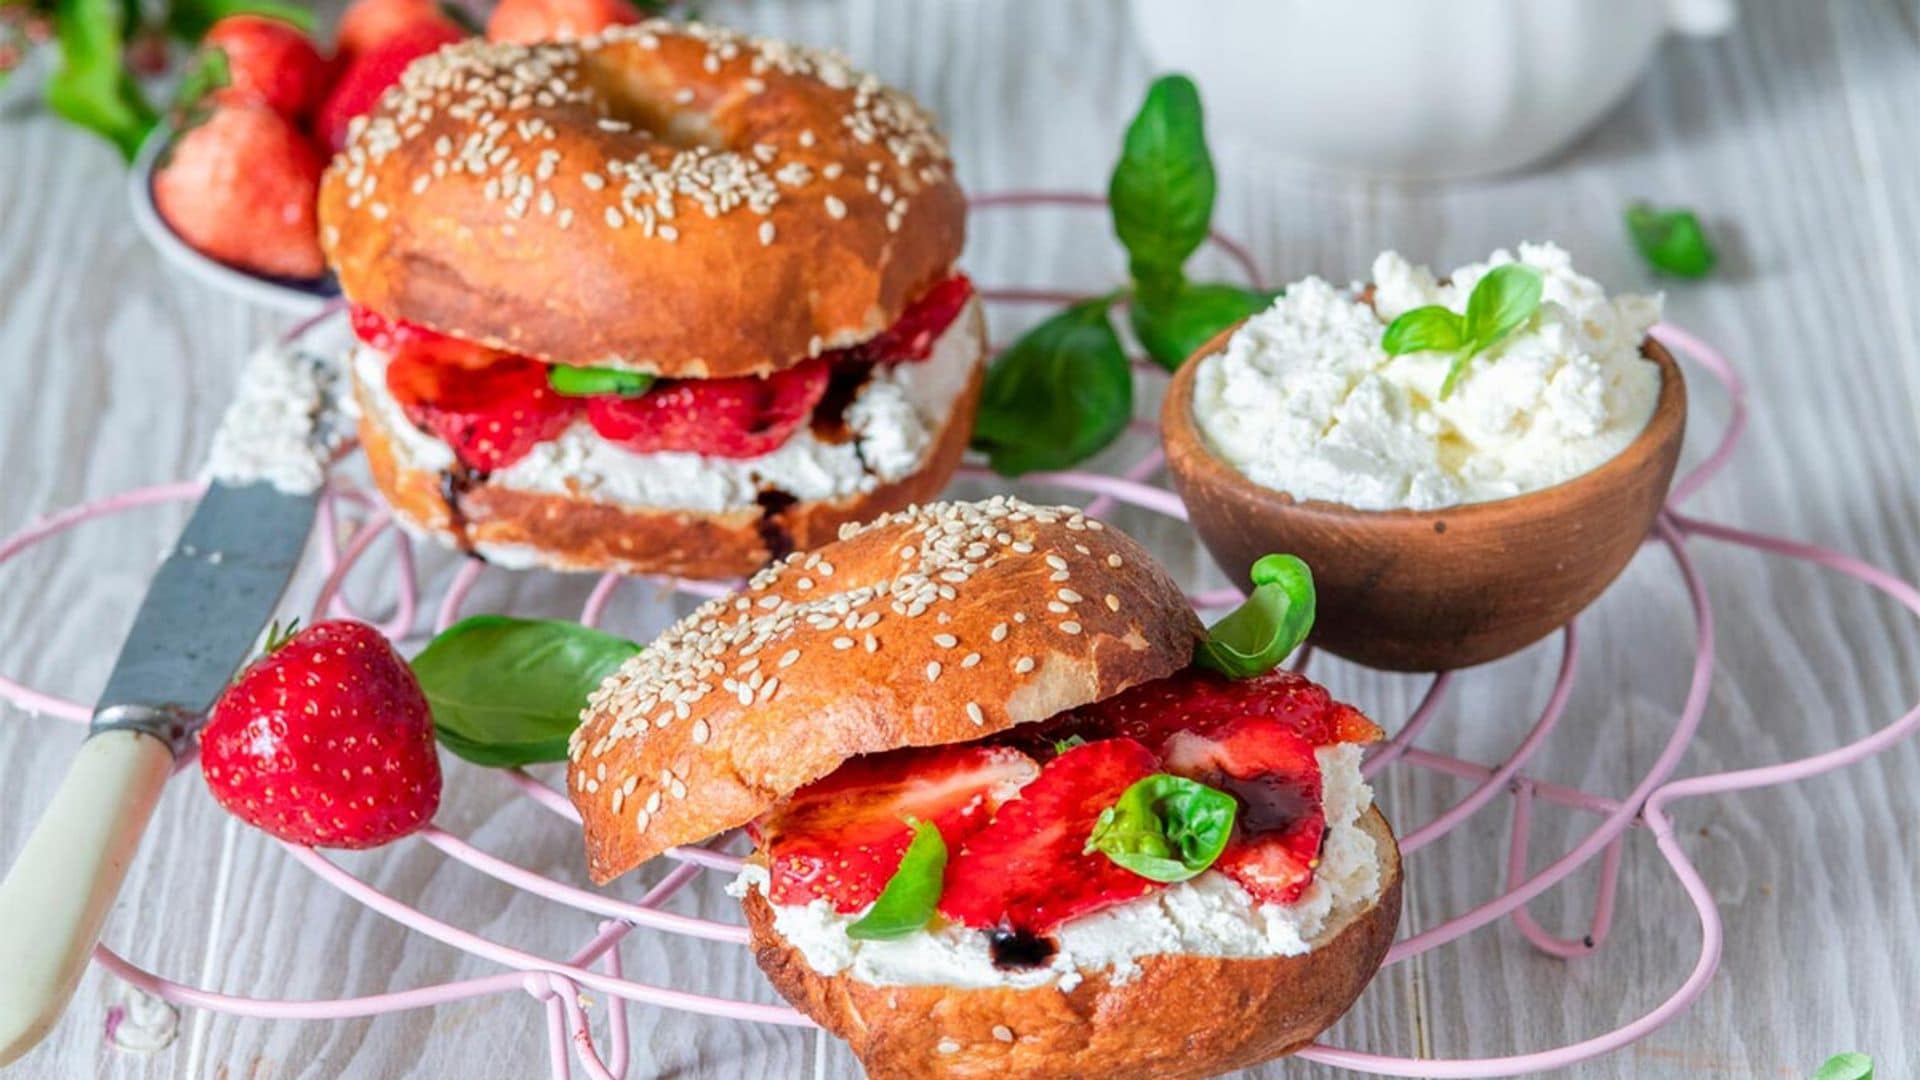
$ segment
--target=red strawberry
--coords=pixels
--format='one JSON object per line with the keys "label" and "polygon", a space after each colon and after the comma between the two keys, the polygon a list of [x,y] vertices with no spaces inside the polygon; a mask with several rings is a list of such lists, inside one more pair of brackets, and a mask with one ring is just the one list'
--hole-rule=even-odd
{"label": "red strawberry", "polygon": [[436,0],[356,0],[343,13],[336,35],[336,51],[344,60],[425,25],[431,27],[451,41],[466,36],[464,29],[447,14]]}
{"label": "red strawberry", "polygon": [[1162,679],[1137,686],[1104,701],[1082,707],[1040,726],[1037,731],[1015,730],[1014,741],[1038,751],[1073,734],[1089,739],[1117,736],[1135,738],[1158,750],[1172,734],[1183,731],[1207,732],[1242,715],[1278,720],[1316,747],[1342,742],[1372,742],[1382,738],[1382,731],[1357,710],[1333,699],[1327,690],[1298,674],[1280,668],[1254,678],[1233,679],[1194,666]]}
{"label": "red strawberry", "polygon": [[450,24],[420,22],[408,26],[392,36],[353,54],[344,71],[325,99],[316,116],[315,131],[332,151],[337,152],[347,145],[352,120],[371,111],[385,90],[397,82],[411,62],[465,36]]}
{"label": "red strawberry", "polygon": [[[450,445],[461,462],[483,473],[503,469],[524,457],[539,443],[557,437],[574,420],[577,400],[555,393],[548,384],[546,366],[533,360],[492,353],[482,347],[442,337],[439,342],[402,344],[390,362],[386,372],[387,387],[412,421]],[[468,366],[484,357],[484,366]]]}
{"label": "red strawberry", "polygon": [[878,363],[915,361],[927,359],[937,338],[953,323],[974,293],[974,286],[965,274],[956,274],[934,286],[908,307],[898,320],[874,339],[845,351],[853,359]]}
{"label": "red strawberry", "polygon": [[431,820],[439,804],[441,778],[428,702],[407,663],[378,631],[362,622],[325,621],[298,633],[240,673],[217,702],[201,737],[201,766],[211,793],[227,810],[248,823],[291,843],[346,848],[376,847],[421,828]]}
{"label": "red strawberry", "polygon": [[1287,721],[1246,715],[1214,726],[1207,733],[1179,732],[1167,739],[1163,753],[1167,770],[1233,794],[1240,804],[1233,837],[1214,867],[1240,882],[1257,900],[1288,904],[1298,899],[1312,881],[1326,825],[1322,804],[1322,780],[1313,744]]}
{"label": "red strawberry", "polygon": [[512,354],[444,334],[417,323],[386,316],[368,307],[353,304],[349,310],[350,325],[356,337],[379,351],[392,355],[404,350],[410,352],[415,358],[475,370],[484,368],[502,359],[515,358]]}
{"label": "red strawberry", "polygon": [[226,17],[214,23],[202,40],[202,49],[218,49],[226,55],[229,80],[222,96],[257,101],[295,122],[309,114],[326,93],[330,67],[298,28],[270,17],[243,14]]}
{"label": "red strawberry", "polygon": [[854,759],[826,778],[802,789],[757,824],[758,841],[769,853],[772,900],[780,904],[797,904],[824,897],[843,914],[858,911],[872,903],[896,870],[912,835],[905,818],[931,822],[939,829],[950,850],[985,824],[997,806],[1039,772],[1036,763],[1011,748],[970,745],[901,750]]}
{"label": "red strawberry", "polygon": [[641,13],[627,0],[500,0],[489,18],[486,29],[488,39],[497,42],[535,43],[586,37],[612,26],[636,23],[641,20]]}
{"label": "red strawberry", "polygon": [[192,247],[216,259],[259,272],[293,278],[315,278],[325,270],[317,235],[315,206],[323,160],[292,122],[265,106],[241,102],[217,102],[204,121],[186,130],[170,148],[153,179],[153,196],[161,217]]}
{"label": "red strawberry", "polygon": [[611,395],[596,396],[587,402],[588,421],[602,437],[636,454],[681,451],[726,458],[755,458],[781,447],[809,417],[826,392],[830,370],[824,360],[816,359],[764,378],[745,377],[662,382],[643,395],[627,398]]}
{"label": "red strawberry", "polygon": [[948,917],[975,928],[1003,928],[1043,935],[1064,921],[1147,894],[1161,886],[1118,865],[1102,853],[1083,850],[1100,813],[1114,804],[1131,784],[1159,769],[1154,754],[1135,739],[1110,739],[1077,746],[1049,761],[1017,797],[1001,806],[990,824],[962,844],[949,858],[939,910]]}

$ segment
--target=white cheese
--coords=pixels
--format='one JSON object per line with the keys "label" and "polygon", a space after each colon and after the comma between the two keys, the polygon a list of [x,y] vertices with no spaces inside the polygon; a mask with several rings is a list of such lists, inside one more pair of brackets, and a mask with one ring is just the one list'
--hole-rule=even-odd
{"label": "white cheese", "polygon": [[[844,443],[825,443],[804,426],[775,451],[752,459],[728,459],[683,452],[631,453],[603,439],[582,419],[556,438],[537,445],[526,457],[488,476],[488,484],[524,491],[573,495],[617,505],[714,513],[753,508],[762,489],[775,488],[806,502],[860,494],[918,471],[983,355],[983,322],[977,299],[973,299],[935,343],[927,360],[877,368],[849,405],[845,418],[854,438]],[[362,345],[354,357],[356,372],[407,466],[436,472],[451,467],[455,461],[448,446],[414,427],[385,389],[386,356]]]}
{"label": "white cheese", "polygon": [[337,359],[340,324],[336,323],[292,343],[263,345],[244,363],[235,395],[216,430],[201,478],[234,484],[266,482],[290,494],[307,494],[321,489],[332,457],[352,439],[352,396],[343,393],[344,373]]}
{"label": "white cheese", "polygon": [[[1202,435],[1214,453],[1258,484],[1296,496],[1370,510],[1431,509],[1504,498],[1552,486],[1590,471],[1618,454],[1646,427],[1660,392],[1660,368],[1639,354],[1643,339],[1660,314],[1661,298],[1629,295],[1609,299],[1599,284],[1574,272],[1569,255],[1555,245],[1520,245],[1517,256],[1498,250],[1486,262],[1456,268],[1441,285],[1432,272],[1390,252],[1379,256],[1371,270],[1375,289],[1372,306],[1316,277],[1296,282],[1266,311],[1250,319],[1221,352],[1204,360],[1196,374],[1194,411]],[[1390,357],[1379,346],[1386,325],[1406,310],[1436,303],[1461,313],[1474,286],[1489,269],[1514,261],[1540,270],[1545,289],[1538,315],[1529,325],[1473,359],[1448,399],[1438,400],[1451,358],[1434,352]]]}
{"label": "white cheese", "polygon": [[[845,972],[865,983],[969,987],[1054,985],[1069,991],[1089,972],[1103,971],[1119,982],[1138,972],[1138,960],[1155,954],[1255,957],[1303,955],[1343,927],[1350,916],[1374,902],[1380,894],[1380,863],[1373,839],[1356,824],[1372,803],[1372,791],[1360,775],[1361,748],[1347,744],[1317,750],[1328,829],[1314,882],[1297,902],[1285,905],[1258,903],[1232,879],[1214,871],[1062,925],[1053,935],[1059,947],[1047,967],[1006,972],[993,966],[986,932],[948,924],[893,940],[855,940],[845,931],[860,915],[835,913],[827,901],[774,906],[774,927],[817,972],[830,976]],[[748,865],[728,889],[736,896],[768,886],[765,868]]]}

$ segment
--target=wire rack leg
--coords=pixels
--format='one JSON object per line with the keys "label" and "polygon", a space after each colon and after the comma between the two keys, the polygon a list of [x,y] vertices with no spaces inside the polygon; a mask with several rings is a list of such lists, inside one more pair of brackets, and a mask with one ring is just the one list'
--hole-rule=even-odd
{"label": "wire rack leg", "polygon": [[[1587,933],[1578,939],[1563,938],[1546,931],[1523,906],[1514,909],[1509,916],[1521,934],[1541,952],[1564,959],[1587,955],[1599,948],[1609,934],[1612,924],[1625,835],[1624,831],[1608,844],[1602,854],[1598,892]],[[1534,789],[1532,781],[1523,777],[1513,784],[1511,825],[1506,873],[1508,889],[1526,880]]]}

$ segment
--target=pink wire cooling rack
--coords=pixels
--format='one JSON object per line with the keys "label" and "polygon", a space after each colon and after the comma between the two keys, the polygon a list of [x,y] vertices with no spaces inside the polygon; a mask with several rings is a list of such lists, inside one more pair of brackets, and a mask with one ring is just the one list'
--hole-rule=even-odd
{"label": "pink wire cooling rack", "polygon": [[[1393,945],[1387,964],[1402,962],[1504,918],[1546,954],[1572,959],[1600,948],[1609,935],[1626,837],[1643,825],[1693,905],[1700,927],[1700,952],[1685,980],[1655,1007],[1629,1023],[1568,1045],[1485,1059],[1413,1059],[1318,1043],[1300,1053],[1304,1059],[1380,1075],[1439,1078],[1513,1075],[1566,1066],[1622,1048],[1682,1014],[1703,992],[1721,957],[1722,924],[1710,891],[1677,841],[1669,811],[1680,800],[1800,780],[1866,759],[1920,729],[1920,705],[1868,737],[1818,755],[1769,766],[1675,779],[1673,774],[1707,706],[1715,643],[1714,616],[1688,550],[1693,541],[1725,543],[1820,566],[1884,593],[1920,616],[1920,592],[1904,580],[1843,554],[1690,517],[1678,508],[1724,467],[1744,426],[1744,389],[1731,364],[1717,351],[1679,327],[1661,326],[1654,333],[1667,347],[1722,384],[1732,403],[1731,419],[1708,458],[1676,482],[1649,542],[1663,548],[1691,602],[1696,634],[1691,679],[1664,747],[1630,791],[1611,796],[1536,780],[1525,768],[1556,729],[1573,688],[1580,648],[1575,626],[1563,629],[1557,677],[1533,724],[1498,765],[1484,765],[1417,746],[1454,677],[1436,674],[1417,707],[1365,763],[1370,777],[1389,769],[1417,769],[1463,782],[1467,793],[1438,817],[1403,832],[1399,841],[1412,875],[1420,874],[1419,852],[1504,796],[1509,820],[1504,882],[1495,897]],[[436,919],[373,886],[316,850],[288,845],[287,852],[325,883],[415,932],[500,966],[500,973],[408,990],[338,1000],[298,1001],[233,996],[154,974],[101,945],[94,958],[117,977],[170,1003],[266,1019],[327,1020],[373,1016],[513,991],[528,993],[545,1006],[551,1074],[566,1079],[573,1059],[593,1078],[623,1076],[630,1060],[626,1006],[635,1004],[763,1023],[806,1026],[811,1022],[790,1008],[702,995],[630,978],[622,970],[619,944],[635,930],[705,939],[747,964],[743,926],[668,912],[660,906],[702,873],[737,871],[740,859],[716,850],[683,847],[666,854],[677,865],[641,896],[631,899],[548,878],[490,854],[436,825],[418,838],[481,875],[601,920],[597,934],[568,956],[537,956]],[[321,502],[318,553],[327,575],[311,605],[312,619],[355,614],[340,592],[343,581],[376,540],[390,532],[397,547],[385,632],[399,638],[414,630],[423,599],[409,544],[377,499],[337,479]],[[1094,516],[1121,502],[1184,521],[1183,504],[1154,480],[1164,462],[1157,450],[1115,475],[1075,470],[1027,479],[1080,494]],[[139,489],[53,514],[0,543],[0,566],[53,535],[138,507],[195,498],[201,485],[178,483]],[[1550,934],[1529,916],[1525,905],[1598,859],[1599,883],[1587,933],[1571,940]],[[1583,814],[1592,827],[1557,859],[1529,874],[1533,810],[1542,801]],[[556,842],[576,843],[577,814],[564,794],[521,770],[503,770],[501,779],[555,817]],[[0,678],[0,697],[24,709],[83,724],[89,707]],[[485,564],[469,560],[455,573],[430,622],[436,631],[459,619]],[[975,199],[976,210],[1036,205],[1101,206],[1098,196],[1010,193]],[[581,622],[596,624],[628,577],[600,577],[580,612]],[[988,290],[982,296],[997,303],[1065,302],[1078,296],[1039,290]],[[581,993],[591,990],[609,999],[602,1049],[590,1024]],[[1257,284],[1259,273],[1244,249],[1219,235],[1213,239]],[[1219,608],[1238,601],[1239,592],[1220,590],[1193,595],[1196,608]],[[669,581],[670,588],[703,597],[723,591],[711,584]],[[289,334],[289,340],[311,329],[312,319]]]}

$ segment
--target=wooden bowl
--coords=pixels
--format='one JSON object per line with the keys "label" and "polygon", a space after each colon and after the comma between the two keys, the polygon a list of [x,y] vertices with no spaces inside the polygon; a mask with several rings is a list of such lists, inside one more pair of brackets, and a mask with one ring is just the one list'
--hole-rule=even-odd
{"label": "wooden bowl", "polygon": [[1193,417],[1193,383],[1200,360],[1221,350],[1235,328],[1222,333],[1181,366],[1172,381],[1162,409],[1163,440],[1172,477],[1199,536],[1234,583],[1245,588],[1252,563],[1269,552],[1293,553],[1311,565],[1319,594],[1313,645],[1367,666],[1395,671],[1436,671],[1471,666],[1511,654],[1565,626],[1620,574],[1652,529],[1674,475],[1685,429],[1686,399],[1684,381],[1672,356],[1649,337],[1642,353],[1660,367],[1663,385],[1647,428],[1618,455],[1595,469],[1556,486],[1500,500],[1430,511],[1362,510],[1324,501],[1299,499],[1253,482],[1208,449]]}

